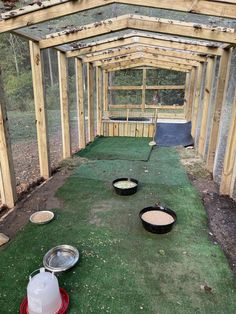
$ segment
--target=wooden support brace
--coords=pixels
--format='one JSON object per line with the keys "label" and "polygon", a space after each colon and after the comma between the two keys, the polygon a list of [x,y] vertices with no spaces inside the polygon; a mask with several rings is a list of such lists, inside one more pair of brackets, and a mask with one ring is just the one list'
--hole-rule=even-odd
{"label": "wooden support brace", "polygon": [[8,120],[6,110],[5,96],[4,92],[2,76],[0,68],[0,188],[1,198],[2,204],[4,204],[11,208],[13,207],[17,198],[16,191],[16,186],[14,170],[13,165],[13,160],[10,141],[8,125]]}
{"label": "wooden support brace", "polygon": [[48,136],[47,117],[45,105],[44,93],[42,73],[41,57],[41,53],[38,44],[34,42],[30,41],[30,51],[32,74],[33,86],[35,107],[36,121],[37,134],[38,144],[38,151],[39,155],[40,171],[41,175],[44,179],[48,179],[50,176],[50,162],[49,153]]}
{"label": "wooden support brace", "polygon": [[203,109],[202,114],[201,126],[199,139],[198,148],[198,152],[202,157],[204,153],[205,144],[206,140],[207,126],[209,107],[211,98],[212,86],[214,69],[214,65],[215,59],[213,58],[209,58],[208,61],[206,71],[206,77],[204,91]]}
{"label": "wooden support brace", "polygon": [[232,48],[224,51],[221,58],[220,62],[218,80],[215,108],[214,110],[212,127],[210,136],[210,140],[208,149],[207,162],[207,169],[211,172],[213,172],[214,163],[217,144],[218,142],[218,134],[222,108],[226,95],[228,84],[229,75],[229,71],[231,60],[232,52]]}
{"label": "wooden support brace", "polygon": [[91,63],[87,63],[87,90],[88,108],[88,141],[90,142],[94,140],[94,71],[93,67]]}
{"label": "wooden support brace", "polygon": [[187,73],[186,72],[185,88],[184,102],[184,106],[182,107],[184,107],[185,119],[188,111],[189,102],[190,86],[191,72]]}
{"label": "wooden support brace", "polygon": [[102,71],[100,67],[96,67],[96,93],[97,115],[97,135],[102,135]]}
{"label": "wooden support brace", "polygon": [[188,104],[186,112],[186,120],[188,121],[192,120],[191,119],[193,104],[195,88],[196,74],[197,72],[196,67],[193,67],[192,71],[191,72],[190,82],[188,98]]}
{"label": "wooden support brace", "polygon": [[198,115],[199,101],[200,99],[201,85],[203,78],[203,67],[204,67],[203,63],[200,63],[198,68],[197,70],[197,74],[195,90],[194,100],[193,104],[192,119],[191,134],[193,138],[195,138],[197,121]]}
{"label": "wooden support brace", "polygon": [[220,194],[228,195],[232,196],[235,182],[235,174],[234,168],[236,171],[236,116],[236,93],[233,106],[233,110],[232,114],[230,127],[228,135],[227,143],[224,160],[223,168],[220,186]]}
{"label": "wooden support brace", "polygon": [[108,110],[108,72],[104,70],[103,71],[103,110],[106,111]]}
{"label": "wooden support brace", "polygon": [[68,75],[67,64],[67,59],[65,53],[58,51],[58,63],[59,83],[60,97],[61,119],[62,135],[63,155],[63,159],[65,159],[71,157],[71,150],[70,129],[69,105],[68,98],[68,83],[67,79]]}
{"label": "wooden support brace", "polygon": [[141,107],[143,112],[145,109],[145,102],[146,96],[145,98],[146,92],[146,86],[147,72],[145,68],[143,70],[143,74],[142,89],[142,103]]}
{"label": "wooden support brace", "polygon": [[75,58],[76,86],[76,94],[77,104],[78,124],[78,129],[79,135],[78,133],[79,143],[79,148],[81,149],[85,148],[86,144],[85,126],[84,109],[84,92],[83,85],[84,81],[83,76],[83,65],[81,60],[77,58]]}

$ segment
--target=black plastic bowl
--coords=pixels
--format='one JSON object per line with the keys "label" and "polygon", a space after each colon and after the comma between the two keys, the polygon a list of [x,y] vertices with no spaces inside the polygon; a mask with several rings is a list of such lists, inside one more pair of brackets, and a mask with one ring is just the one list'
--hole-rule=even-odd
{"label": "black plastic bowl", "polygon": [[[112,183],[113,186],[115,190],[118,195],[125,195],[123,196],[131,195],[137,192],[138,185],[138,181],[136,179],[130,178],[119,178],[115,180]],[[122,189],[115,186],[113,185],[116,183],[120,181],[126,181],[124,180],[130,181],[136,183],[136,186],[130,188],[126,188]]]}
{"label": "black plastic bowl", "polygon": [[[153,206],[151,207],[147,207],[141,210],[139,214],[139,216],[142,222],[144,228],[148,231],[152,233],[162,234],[170,232],[177,219],[177,217],[176,213],[172,210],[171,209],[159,206]],[[164,212],[172,216],[174,220],[175,221],[171,223],[166,225],[156,225],[149,223],[142,219],[142,215],[147,212],[150,211],[154,211],[152,210],[160,211]]]}

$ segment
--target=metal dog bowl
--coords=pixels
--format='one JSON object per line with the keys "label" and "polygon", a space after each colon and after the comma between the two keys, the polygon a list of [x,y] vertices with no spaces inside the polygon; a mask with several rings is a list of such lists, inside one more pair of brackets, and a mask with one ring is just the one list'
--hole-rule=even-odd
{"label": "metal dog bowl", "polygon": [[[140,211],[139,216],[145,229],[146,230],[152,233],[162,234],[170,232],[177,219],[177,217],[176,213],[172,210],[168,208],[157,205],[157,206],[146,207]],[[153,211],[165,213],[172,217],[172,222],[165,224],[161,224],[157,222],[153,223],[149,222],[148,221],[144,219],[143,215],[148,212],[150,212]]]}
{"label": "metal dog bowl", "polygon": [[78,250],[74,247],[69,245],[59,245],[49,250],[45,255],[43,259],[43,264],[46,269],[53,272],[60,272],[65,271],[71,268],[78,262],[79,258],[79,254]]}
{"label": "metal dog bowl", "polygon": [[137,192],[138,185],[138,181],[136,179],[130,178],[118,178],[112,182],[112,184],[117,194],[122,195],[131,195]]}

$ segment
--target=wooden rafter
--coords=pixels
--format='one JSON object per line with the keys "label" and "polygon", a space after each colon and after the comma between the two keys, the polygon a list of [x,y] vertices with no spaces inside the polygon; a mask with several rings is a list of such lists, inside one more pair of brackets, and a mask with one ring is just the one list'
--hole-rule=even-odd
{"label": "wooden rafter", "polygon": [[232,54],[232,48],[229,50],[225,50],[221,58],[220,62],[217,87],[216,94],[216,99],[214,111],[212,119],[212,125],[209,144],[207,155],[207,169],[211,172],[213,172],[216,151],[218,142],[219,129],[222,107],[224,103],[226,95],[228,84],[230,67]]}
{"label": "wooden rafter", "polygon": [[123,15],[118,17],[102,21],[103,22],[86,25],[82,27],[55,33],[47,35],[46,37],[38,42],[41,49],[62,45],[68,43],[109,33],[122,30],[127,28],[169,34],[208,40],[213,41],[217,41],[225,43],[236,43],[236,35],[233,29],[218,27],[213,27],[206,25],[200,25],[192,23],[183,22],[172,20],[152,18],[151,17],[135,15]]}
{"label": "wooden rafter", "polygon": [[189,66],[185,66],[173,63],[171,65],[166,63],[166,62],[150,60],[151,59],[139,58],[141,59],[136,59],[135,62],[132,60],[120,62],[117,64],[110,65],[103,67],[103,69],[109,72],[130,68],[145,67],[151,67],[167,69],[177,71],[184,72],[188,72],[193,68]]}
{"label": "wooden rafter", "polygon": [[103,66],[110,65],[121,62],[122,61],[134,60],[136,59],[143,58],[157,61],[161,61],[169,63],[175,63],[181,65],[193,66],[197,66],[200,64],[196,61],[188,60],[172,57],[167,57],[169,56],[155,54],[149,53],[143,53],[139,52],[137,53],[132,53],[117,57],[116,57],[94,62],[95,66]]}
{"label": "wooden rafter", "polygon": [[161,55],[178,58],[188,60],[196,61],[200,62],[204,62],[206,61],[206,57],[199,56],[195,54],[176,51],[170,50],[163,48],[156,47],[150,46],[144,46],[137,44],[134,45],[125,47],[113,50],[112,52],[108,51],[104,53],[100,53],[94,54],[93,55],[89,54],[84,57],[83,58],[83,62],[93,62],[110,58],[118,57],[122,55],[138,52],[149,53]]}
{"label": "wooden rafter", "polygon": [[106,40],[95,41],[95,42],[88,44],[78,44],[78,48],[73,48],[73,50],[65,52],[68,58],[73,57],[77,57],[85,55],[90,53],[103,52],[111,50],[111,49],[123,47],[129,45],[133,45],[137,44],[148,45],[167,48],[172,49],[184,50],[185,52],[190,51],[188,52],[206,55],[221,55],[224,49],[208,44],[208,46],[203,42],[199,42],[199,40],[197,44],[191,40],[176,39],[175,37],[169,37],[158,35],[152,35],[141,33],[131,33],[123,36],[122,38],[118,37],[109,38]]}
{"label": "wooden rafter", "polygon": [[[5,32],[28,26],[75,13],[109,4],[117,3],[124,4],[134,4],[134,2],[130,0],[90,0],[84,1],[52,0],[48,1],[40,2],[40,6],[36,1],[35,5],[27,6],[20,9],[11,11],[1,15],[2,19],[0,22],[0,32]],[[174,10],[186,12],[203,14],[231,18],[236,18],[236,5],[231,2],[224,2],[200,0],[199,1],[187,0],[170,1],[162,0],[150,0],[146,1],[140,0],[136,0],[135,5],[148,7]]]}

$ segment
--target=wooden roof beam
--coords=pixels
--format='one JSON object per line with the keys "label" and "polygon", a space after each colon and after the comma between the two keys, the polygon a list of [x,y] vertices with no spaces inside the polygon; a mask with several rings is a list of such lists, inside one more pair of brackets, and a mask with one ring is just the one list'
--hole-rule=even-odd
{"label": "wooden roof beam", "polygon": [[108,51],[102,53],[88,54],[84,57],[83,56],[83,61],[86,62],[91,62],[98,61],[123,55],[137,52],[150,53],[167,56],[172,57],[176,57],[182,59],[191,60],[201,62],[206,62],[206,57],[202,57],[192,53],[188,53],[170,50],[163,48],[157,47],[143,46],[139,44],[135,44],[130,46],[129,46],[113,50],[113,51],[108,50]]}
{"label": "wooden roof beam", "polygon": [[129,54],[128,54],[118,57],[111,58],[99,61],[95,61],[94,64],[96,66],[108,65],[110,64],[119,62],[124,61],[133,60],[137,58],[143,58],[158,61],[162,61],[170,63],[176,63],[180,65],[198,66],[199,64],[199,62],[195,61],[177,58],[161,55],[149,53],[131,53]]}
{"label": "wooden roof beam", "polygon": [[46,38],[39,41],[39,45],[41,49],[57,46],[68,43],[109,33],[128,28],[169,34],[190,37],[207,40],[231,43],[236,43],[236,33],[234,33],[234,29],[214,27],[172,20],[152,18],[150,17],[135,15],[125,15],[110,19],[97,23],[90,24],[82,27],[51,34],[46,36]]}
{"label": "wooden roof beam", "polygon": [[221,55],[224,49],[221,48],[202,45],[199,41],[199,45],[188,43],[188,41],[184,42],[185,41],[175,41],[173,36],[173,40],[161,39],[156,38],[148,35],[145,36],[143,33],[139,33],[135,34],[131,33],[121,38],[119,37],[115,37],[106,41],[105,40],[79,47],[78,44],[78,49],[74,49],[66,52],[67,58],[81,56],[91,53],[102,52],[103,50],[107,51],[111,49],[123,47],[129,45],[139,44],[156,46],[165,48],[182,50],[191,52],[191,53],[211,55]]}
{"label": "wooden roof beam", "polygon": [[0,20],[0,33],[11,31],[31,25],[47,21],[90,9],[97,8],[109,4],[117,3],[124,4],[134,4],[140,6],[155,8],[167,9],[186,12],[217,16],[236,19],[236,6],[234,2],[213,1],[199,0],[200,1],[186,0],[171,1],[161,0],[150,0],[146,1],[140,0],[136,0],[135,3],[131,0],[118,0],[114,1],[110,0],[96,0],[79,1],[57,0],[40,2],[40,6],[37,2],[33,5],[26,6],[19,9],[7,12],[1,15],[2,20]]}
{"label": "wooden roof beam", "polygon": [[131,68],[148,67],[160,68],[172,70],[174,71],[187,72],[191,71],[192,67],[175,64],[174,63],[170,64],[160,61],[155,61],[148,59],[141,58],[139,59],[133,60],[122,62],[120,62],[117,64],[110,65],[102,67],[104,70],[110,72],[125,69]]}

